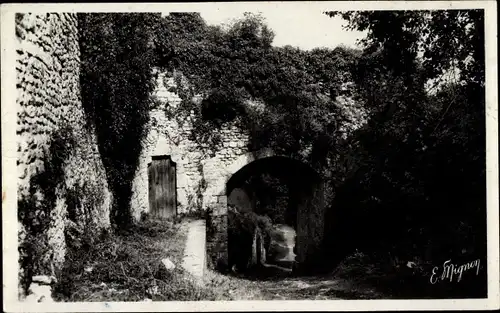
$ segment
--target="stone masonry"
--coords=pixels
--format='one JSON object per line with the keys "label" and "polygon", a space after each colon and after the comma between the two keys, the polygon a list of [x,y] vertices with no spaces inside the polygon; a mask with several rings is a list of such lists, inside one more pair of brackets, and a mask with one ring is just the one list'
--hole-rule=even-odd
{"label": "stone masonry", "polygon": [[227,259],[227,198],[225,190],[225,183],[235,171],[250,162],[252,156],[246,148],[249,136],[233,125],[227,125],[222,128],[223,140],[222,147],[214,153],[215,157],[210,157],[207,150],[200,147],[198,143],[189,138],[192,128],[190,117],[180,123],[175,119],[168,119],[165,113],[165,105],[177,106],[180,102],[179,96],[168,89],[174,85],[173,79],[166,79],[163,74],[158,77],[158,87],[153,96],[157,98],[161,104],[159,109],[151,111],[150,130],[144,141],[142,154],[133,184],[132,191],[131,208],[136,219],[149,211],[148,184],[148,173],[147,168],[153,156],[169,155],[176,164],[177,186],[177,214],[200,210],[213,209],[210,220],[207,225],[207,263],[212,266],[217,266],[221,261],[223,266]]}
{"label": "stone masonry", "polygon": [[[190,139],[189,135],[192,129],[192,116],[178,122],[175,118],[168,119],[165,113],[165,107],[180,105],[180,97],[173,91],[176,86],[173,78],[165,77],[166,73],[160,73],[157,79],[157,88],[152,96],[159,100],[160,107],[151,112],[150,132],[144,142],[143,151],[134,181],[131,207],[136,218],[149,210],[148,197],[148,176],[147,168],[152,156],[169,155],[176,164],[177,172],[177,213],[185,213],[196,210],[206,210],[210,208],[212,213],[207,224],[207,230],[211,230],[212,234],[207,234],[208,262],[212,267],[227,266],[227,203],[226,184],[233,174],[246,165],[258,159],[277,156],[272,147],[256,151],[248,151],[249,135],[234,125],[226,124],[220,131],[222,138],[222,146],[217,150],[209,154],[197,143]],[[298,239],[304,248],[302,259],[306,253],[316,254],[322,238],[324,205],[317,205],[314,199],[306,201],[303,206],[309,208],[300,215],[312,214],[317,221],[313,223],[300,224],[301,231]],[[360,119],[353,117],[352,126],[348,123],[343,126],[347,132],[360,126]],[[356,105],[351,99],[341,98],[339,104],[347,107]],[[313,191],[320,201],[325,197],[317,192],[323,192],[322,186],[318,186],[318,190]],[[307,159],[308,151],[305,147],[304,157],[298,160],[302,162]],[[300,220],[305,221],[311,220],[305,216]]]}
{"label": "stone masonry", "polygon": [[[79,81],[80,59],[78,40],[78,23],[75,13],[51,13],[47,14],[16,14],[17,59],[16,64],[17,98],[18,178],[19,244],[32,243],[37,240],[41,240],[42,251],[25,251],[20,248],[20,282],[30,282],[31,276],[44,275],[53,276],[63,264],[69,243],[66,235],[70,230],[82,236],[99,234],[94,230],[109,227],[109,213],[112,197],[107,184],[105,170],[98,149],[94,126],[88,124],[81,101]],[[175,85],[172,78],[167,80],[164,74],[158,76],[158,87],[152,96],[159,100],[160,108],[151,111],[150,131],[143,142],[143,150],[132,186],[131,208],[136,219],[149,210],[147,166],[152,156],[169,155],[176,164],[178,213],[209,209],[212,214],[206,229],[211,229],[211,235],[207,236],[208,262],[214,266],[227,260],[227,205],[226,184],[230,177],[246,165],[258,159],[277,156],[272,147],[258,151],[248,151],[249,135],[231,123],[227,124],[221,128],[222,145],[210,153],[188,137],[192,129],[192,116],[180,121],[166,117],[164,107],[180,105],[180,98],[169,88]],[[321,236],[322,229],[309,227],[304,227],[307,239],[310,232],[315,237]],[[353,117],[353,125],[346,125],[346,132],[359,127],[359,118]],[[342,105],[349,107],[355,103],[345,98]],[[313,212],[317,219],[323,214],[321,210]],[[308,250],[316,250],[316,244],[308,245]]]}
{"label": "stone masonry", "polygon": [[[81,103],[79,82],[80,60],[77,19],[75,14],[16,14],[17,59],[16,63],[17,83],[17,119],[18,159],[17,163],[18,177],[18,210],[22,216],[19,220],[19,244],[45,238],[46,248],[43,252],[21,251],[21,261],[20,280],[29,282],[32,275],[53,275],[65,260],[67,244],[65,236],[68,226],[82,232],[90,232],[90,225],[100,228],[109,227],[109,209],[111,202],[111,194],[108,189],[105,172],[97,147],[95,133],[92,127],[85,124],[85,114]],[[39,223],[48,227],[40,231]],[[50,198],[52,203],[45,202]]]}
{"label": "stone masonry", "polygon": [[[189,118],[180,124],[174,119],[167,119],[163,106],[151,112],[150,131],[144,142],[140,163],[133,185],[132,208],[136,219],[143,212],[147,212],[149,207],[148,198],[148,181],[147,166],[151,161],[151,156],[169,155],[176,164],[177,176],[177,209],[179,214],[216,205],[220,196],[225,196],[225,178],[229,178],[231,174],[227,170],[244,155],[249,152],[246,148],[249,136],[233,125],[227,125],[220,131],[223,135],[223,144],[220,150],[215,152],[215,157],[209,157],[199,144],[189,138],[192,128],[192,124]],[[158,79],[158,87],[154,95],[164,105],[177,105],[181,102],[178,95],[167,90],[169,86],[164,84],[164,76],[160,75]],[[169,80],[172,85],[173,80]]]}

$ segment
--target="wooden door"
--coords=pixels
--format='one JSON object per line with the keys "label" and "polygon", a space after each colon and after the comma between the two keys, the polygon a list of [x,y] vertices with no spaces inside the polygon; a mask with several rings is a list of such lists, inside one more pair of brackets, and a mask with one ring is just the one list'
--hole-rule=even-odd
{"label": "wooden door", "polygon": [[170,156],[153,156],[151,162],[148,167],[149,193],[149,200],[150,214],[155,217],[165,218],[175,216],[177,212],[176,203],[177,205],[176,192],[176,164],[171,160]]}

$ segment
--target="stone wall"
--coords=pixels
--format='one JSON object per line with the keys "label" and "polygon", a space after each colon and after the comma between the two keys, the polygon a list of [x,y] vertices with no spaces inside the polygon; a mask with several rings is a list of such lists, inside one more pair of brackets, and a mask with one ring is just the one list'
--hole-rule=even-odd
{"label": "stone wall", "polygon": [[111,194],[108,189],[105,172],[96,142],[96,137],[93,127],[86,124],[85,114],[81,103],[79,82],[80,62],[77,19],[75,14],[16,14],[17,59],[16,63],[17,81],[17,103],[18,175],[18,204],[20,252],[20,279],[24,289],[34,275],[56,275],[64,260],[69,243],[67,237],[70,228],[77,238],[96,233],[95,228],[109,228],[109,210],[111,202]]}
{"label": "stone wall", "polygon": [[[207,224],[207,247],[209,251],[209,263],[214,267],[227,262],[227,205],[226,184],[230,177],[244,166],[256,160],[277,155],[271,147],[256,151],[249,151],[249,135],[233,124],[226,124],[219,130],[222,144],[217,148],[202,146],[190,137],[193,126],[194,113],[185,119],[168,118],[165,113],[169,108],[178,106],[182,100],[174,91],[177,87],[173,79],[160,72],[157,78],[157,90],[151,95],[157,100],[158,108],[152,111],[148,135],[143,144],[143,150],[133,184],[131,207],[136,219],[149,211],[148,184],[148,166],[152,156],[169,155],[176,164],[177,174],[177,213],[181,214],[210,208],[212,213]],[[299,252],[303,262],[307,262],[306,255],[310,253],[315,256],[324,232],[323,221],[325,202],[323,195],[319,195],[321,205],[317,205],[317,212],[310,212],[318,220],[311,224],[307,218],[302,219],[300,241],[305,242]],[[340,96],[336,104],[346,111],[346,123],[340,127],[344,138],[355,129],[362,126],[366,118],[366,113],[350,97]],[[296,156],[286,156],[307,164],[310,150],[307,146]],[[302,206],[312,208],[314,204],[306,203]],[[322,175],[322,169],[312,168]],[[304,211],[304,216],[309,213]]]}
{"label": "stone wall", "polygon": [[207,234],[206,233],[207,261],[207,267],[210,268],[224,271],[228,269],[229,254],[228,247],[228,220],[227,203],[224,203],[224,199],[228,198],[221,196],[220,198],[220,202],[213,207],[207,216],[206,228]]}
{"label": "stone wall", "polygon": [[159,102],[159,107],[151,112],[151,118],[149,126],[149,132],[143,143],[143,149],[136,174],[133,183],[131,205],[134,217],[138,220],[142,214],[149,212],[149,192],[147,167],[151,160],[152,156],[169,155],[176,164],[177,178],[177,213],[182,214],[202,210],[211,209],[210,217],[207,221],[207,262],[210,267],[224,268],[227,258],[227,199],[225,189],[225,183],[235,171],[249,162],[247,145],[249,141],[249,136],[234,125],[229,124],[221,127],[222,144],[214,151],[206,146],[202,146],[190,138],[192,127],[192,116],[182,121],[172,118],[168,118],[165,113],[165,108],[179,105],[180,99],[176,93],[169,91],[175,84],[173,79],[160,74],[157,79],[158,88],[152,95]]}
{"label": "stone wall", "polygon": [[[194,114],[181,121],[166,116],[165,108],[178,106],[182,100],[173,90],[177,87],[172,77],[167,77],[165,73],[159,72],[157,79],[157,88],[151,96],[158,101],[159,106],[151,112],[151,119],[148,127],[149,132],[143,143],[143,148],[133,185],[133,193],[131,205],[135,217],[139,217],[141,213],[148,211],[148,189],[147,166],[151,161],[151,156],[169,155],[177,166],[177,189],[178,213],[185,213],[217,204],[217,196],[225,195],[225,183],[234,173],[247,164],[257,159],[276,155],[271,147],[258,151],[249,151],[249,134],[230,123],[223,126],[220,130],[222,144],[217,148],[202,146],[195,141],[191,140],[190,135],[193,128],[192,121]],[[361,110],[358,104],[348,97],[340,96],[337,101],[337,105],[344,108],[347,113],[345,123],[340,127],[344,137],[364,124],[367,114]],[[307,164],[309,149],[305,146],[301,155],[292,157]],[[320,173],[322,169],[315,169]]]}
{"label": "stone wall", "polygon": [[131,207],[136,218],[140,217],[141,213],[149,211],[148,194],[148,178],[147,167],[151,160],[152,156],[169,155],[176,164],[177,178],[177,209],[179,214],[186,213],[206,208],[217,203],[217,197],[223,193],[225,194],[225,190],[221,190],[219,181],[224,180],[228,175],[226,168],[242,155],[247,153],[248,135],[233,125],[226,125],[221,129],[222,139],[222,146],[215,151],[209,149],[190,139],[192,128],[191,118],[181,121],[167,117],[165,113],[165,106],[177,106],[180,102],[178,95],[167,90],[174,84],[172,79],[165,79],[164,75],[158,75],[158,87],[153,96],[159,101],[160,107],[152,111],[148,134],[143,143],[143,149],[136,175],[133,184],[133,191]]}

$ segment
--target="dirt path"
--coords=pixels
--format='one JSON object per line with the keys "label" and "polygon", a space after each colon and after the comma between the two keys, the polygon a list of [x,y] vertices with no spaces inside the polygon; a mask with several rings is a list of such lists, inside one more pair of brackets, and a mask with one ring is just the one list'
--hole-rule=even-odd
{"label": "dirt path", "polygon": [[[344,279],[333,277],[286,277],[290,274],[281,270],[281,274],[271,279],[251,279],[243,277],[233,276],[225,276],[216,273],[210,272],[215,281],[214,288],[223,289],[227,289],[227,296],[232,300],[324,300],[347,299],[375,299],[382,298],[382,295],[376,292],[373,287],[356,284]],[[276,268],[269,268],[266,270],[277,272]]]}
{"label": "dirt path", "polygon": [[353,286],[349,281],[338,279],[327,279],[319,277],[312,277],[308,278],[293,278],[268,281],[257,281],[241,280],[237,285],[241,287],[233,291],[234,300],[325,300],[348,299],[376,299],[382,297],[376,291],[367,287]]}
{"label": "dirt path", "polygon": [[271,258],[266,259],[268,263],[250,273],[246,272],[246,276],[236,274],[224,275],[211,271],[207,271],[209,282],[208,286],[220,293],[221,299],[240,300],[324,300],[347,299],[380,299],[384,296],[377,291],[374,286],[369,286],[355,279],[348,279],[349,275],[332,274],[324,276],[316,276],[302,277],[292,276],[291,267],[287,267],[288,262],[295,260],[293,249],[295,242],[295,231],[292,227],[285,225],[278,225],[271,237]]}
{"label": "dirt path", "polygon": [[261,289],[266,300],[276,299],[283,300],[324,300],[347,299],[370,299],[379,297],[375,291],[366,287],[358,286],[354,286],[349,282],[345,280],[320,277],[306,277],[302,278],[287,278],[282,280],[266,281],[261,284]]}

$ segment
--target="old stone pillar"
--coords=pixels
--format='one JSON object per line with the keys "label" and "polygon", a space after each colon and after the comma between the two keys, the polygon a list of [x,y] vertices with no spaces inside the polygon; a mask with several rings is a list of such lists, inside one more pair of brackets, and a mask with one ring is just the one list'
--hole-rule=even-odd
{"label": "old stone pillar", "polygon": [[324,237],[324,219],[325,211],[324,190],[322,182],[318,182],[306,190],[301,191],[300,196],[297,213],[297,235],[296,246],[298,266],[301,271],[311,271],[317,268],[325,260],[322,260],[322,245]]}
{"label": "old stone pillar", "polygon": [[252,254],[250,262],[249,267],[258,266],[262,265],[262,264],[266,263],[266,251],[264,245],[264,237],[263,237],[261,229],[258,227],[256,227],[253,238],[252,249]]}
{"label": "old stone pillar", "polygon": [[208,216],[207,221],[207,253],[210,267],[220,271],[226,271],[228,268],[228,227],[227,204],[227,196],[222,195],[217,197],[217,202],[215,206]]}

